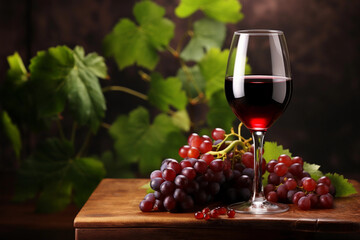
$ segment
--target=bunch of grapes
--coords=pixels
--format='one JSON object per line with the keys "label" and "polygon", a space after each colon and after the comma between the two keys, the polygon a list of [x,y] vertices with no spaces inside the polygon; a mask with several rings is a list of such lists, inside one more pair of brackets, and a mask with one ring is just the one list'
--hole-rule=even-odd
{"label": "bunch of grapes", "polygon": [[333,208],[333,198],[335,195],[335,189],[328,177],[324,176],[319,178],[317,182],[312,178],[309,173],[303,170],[303,159],[300,157],[295,157],[292,159],[287,155],[284,154],[279,156],[278,160],[271,160],[266,166],[266,170],[270,173],[268,177],[268,183],[263,190],[268,201],[274,202],[293,203],[303,210],[308,210],[311,208]]}

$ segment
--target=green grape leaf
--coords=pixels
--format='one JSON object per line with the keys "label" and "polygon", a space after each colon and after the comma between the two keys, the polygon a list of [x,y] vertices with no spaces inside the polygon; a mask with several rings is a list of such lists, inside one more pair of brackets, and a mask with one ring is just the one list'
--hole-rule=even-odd
{"label": "green grape leaf", "polygon": [[240,12],[241,6],[238,0],[181,0],[180,4],[175,10],[176,15],[181,18],[187,17],[191,15],[198,10],[203,11],[205,15],[218,21],[226,23],[235,23],[239,21],[243,18],[243,14]]}
{"label": "green grape leaf", "polygon": [[159,73],[152,73],[151,78],[150,87],[148,95],[149,101],[155,106],[161,110],[165,112],[169,111],[170,107],[173,107],[179,110],[184,110],[187,103],[186,93],[182,89],[182,81],[175,77],[170,77],[164,80]]}
{"label": "green grape leaf", "polygon": [[74,154],[74,148],[71,142],[54,138],[51,138],[42,143],[34,154],[22,164],[19,172],[16,193],[14,198],[18,201],[22,201],[33,197],[40,192],[37,204],[37,211],[42,212],[53,212],[63,210],[72,200],[79,206],[84,203],[99,182],[105,175],[105,169],[101,161],[94,158],[73,158]]}
{"label": "green grape leaf", "polygon": [[220,49],[212,48],[204,57],[199,63],[200,68],[201,72],[204,77],[206,81],[206,95],[207,99],[211,99],[214,93],[220,91],[224,91],[224,84],[225,74],[228,56],[229,54],[229,50],[220,51]]}
{"label": "green grape leaf", "polygon": [[13,84],[17,85],[22,84],[22,83],[27,81],[28,77],[27,76],[27,71],[21,58],[17,51],[12,55],[7,57],[7,60],[10,68],[9,69],[7,72],[7,79],[11,81]]}
{"label": "green grape leaf", "polygon": [[226,28],[225,24],[208,18],[204,18],[195,22],[194,25],[193,35],[191,39],[179,56],[186,61],[191,61],[189,60],[198,61],[204,56],[204,54],[208,51],[213,47],[220,48],[222,47],[225,38],[226,32]]}
{"label": "green grape leaf", "polygon": [[106,107],[104,97],[97,77],[106,77],[106,66],[103,58],[94,53],[85,56],[83,48],[77,46],[73,51],[65,46],[59,46],[45,51],[38,52],[37,56],[32,59],[30,64],[31,80],[35,93],[39,107],[39,116],[53,116],[63,111],[66,102],[68,102],[70,111],[77,122],[81,125],[90,125],[93,131],[96,131],[100,121],[104,116]]}
{"label": "green grape leaf", "polygon": [[218,91],[215,93],[213,93],[211,98],[210,98],[208,106],[209,106],[209,110],[207,116],[207,118],[210,129],[215,129],[213,128],[219,127],[225,129],[229,129],[236,118],[234,114],[229,106],[225,96],[224,91]]}
{"label": "green grape leaf", "polygon": [[204,78],[201,73],[198,65],[196,65],[192,67],[186,67],[184,71],[184,69],[179,69],[177,73],[177,79],[178,77],[181,81],[183,85],[183,89],[185,90],[187,96],[191,98],[196,98],[200,93],[204,92],[206,83]]}
{"label": "green grape leaf", "polygon": [[13,123],[10,117],[6,111],[2,111],[4,112],[1,112],[1,119],[3,131],[7,137],[10,141],[12,145],[14,151],[17,158],[18,160],[20,157],[20,153],[22,146],[20,132],[16,124]]}
{"label": "green grape leaf", "polygon": [[338,197],[346,197],[357,193],[357,192],[354,186],[349,182],[348,183],[348,179],[344,178],[344,176],[336,173],[328,173],[324,175],[330,178],[332,184],[335,188],[336,189],[336,193],[335,196]]}
{"label": "green grape leaf", "polygon": [[186,112],[186,109],[178,111],[171,115],[171,118],[174,125],[178,127],[182,130],[186,132],[188,132],[190,129],[191,121],[187,111]]}
{"label": "green grape leaf", "polygon": [[117,154],[117,158],[128,163],[138,163],[140,172],[143,175],[149,174],[153,169],[158,169],[163,158],[167,157],[164,149],[168,149],[167,136],[173,132],[180,132],[179,128],[173,125],[171,118],[165,114],[161,114],[157,115],[151,124],[149,113],[144,107],[139,107],[134,110],[127,116],[122,115],[114,122],[109,131],[115,142],[114,146]]}
{"label": "green grape leaf", "polygon": [[139,25],[137,25],[129,19],[121,19],[116,25],[111,33],[106,36],[103,43],[105,55],[114,57],[120,70],[131,65],[136,64],[153,71],[159,60],[158,51],[161,50],[167,46],[174,35],[174,23],[163,17],[166,9],[150,1],[143,1],[135,4],[133,11],[135,18]]}
{"label": "green grape leaf", "polygon": [[278,145],[277,142],[273,142],[265,141],[264,146],[264,154],[263,156],[267,163],[271,160],[274,159],[276,159],[277,160],[280,155],[285,154],[291,157],[292,157],[291,152],[290,153],[289,149],[284,149],[282,145]]}
{"label": "green grape leaf", "polygon": [[304,162],[303,169],[305,171],[309,173],[314,180],[317,180],[324,175],[323,174],[320,170],[319,171],[320,165],[307,163],[308,162]]}

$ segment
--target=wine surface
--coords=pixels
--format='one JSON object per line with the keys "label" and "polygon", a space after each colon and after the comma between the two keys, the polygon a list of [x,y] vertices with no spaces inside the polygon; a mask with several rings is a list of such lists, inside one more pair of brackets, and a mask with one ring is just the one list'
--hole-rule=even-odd
{"label": "wine surface", "polygon": [[225,81],[225,91],[227,99],[233,111],[240,121],[242,121],[249,130],[266,130],[276,121],[286,108],[290,99],[292,91],[292,82],[290,78],[273,76],[250,75],[235,79],[232,77],[227,77]]}

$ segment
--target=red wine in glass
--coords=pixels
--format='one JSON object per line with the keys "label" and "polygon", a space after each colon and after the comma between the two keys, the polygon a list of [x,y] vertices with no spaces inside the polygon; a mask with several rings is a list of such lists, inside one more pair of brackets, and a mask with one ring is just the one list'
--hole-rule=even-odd
{"label": "red wine in glass", "polygon": [[266,130],[278,119],[285,109],[290,99],[292,88],[292,82],[290,78],[276,76],[256,75],[248,75],[234,80],[232,76],[225,79],[225,93],[228,101],[234,113],[245,125],[250,130]]}

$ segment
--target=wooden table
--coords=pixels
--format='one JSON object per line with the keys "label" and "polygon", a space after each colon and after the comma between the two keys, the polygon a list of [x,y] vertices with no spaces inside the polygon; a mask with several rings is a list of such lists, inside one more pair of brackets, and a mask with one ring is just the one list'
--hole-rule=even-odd
{"label": "wooden table", "polygon": [[[207,221],[203,220],[196,220],[193,213],[180,213],[154,212],[144,213],[140,211],[138,205],[145,195],[145,190],[139,188],[150,180],[144,179],[104,179],[99,185],[74,220],[76,240],[93,239],[99,239],[103,240],[112,239],[176,239],[249,239],[290,239],[360,239],[360,194],[345,198],[336,199],[334,209],[327,209],[303,211],[298,210],[296,206],[290,205],[290,210],[284,213],[272,215],[257,215],[237,214],[233,220],[225,216]],[[360,191],[360,183],[352,181],[359,193]]]}

